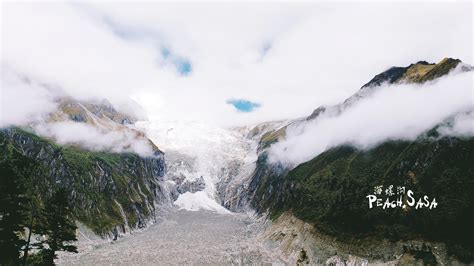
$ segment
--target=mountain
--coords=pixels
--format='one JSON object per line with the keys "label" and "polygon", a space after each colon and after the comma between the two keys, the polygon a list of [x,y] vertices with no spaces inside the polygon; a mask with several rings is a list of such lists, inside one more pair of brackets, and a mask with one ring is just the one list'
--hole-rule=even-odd
{"label": "mountain", "polygon": [[[0,164],[12,169],[14,173],[28,185],[28,194],[36,196],[41,206],[55,188],[67,188],[76,219],[103,237],[114,239],[121,233],[129,232],[131,229],[144,227],[153,220],[156,212],[155,204],[164,195],[162,182],[165,170],[164,153],[140,131],[129,125],[135,121],[133,117],[117,111],[108,101],[92,102],[79,101],[69,97],[58,98],[58,108],[48,116],[47,120],[39,124],[33,124],[23,128],[12,127],[0,130]],[[124,138],[118,138],[118,144],[125,148],[119,152],[113,150],[84,148],[80,142],[57,144],[58,134],[42,134],[41,128],[50,128],[61,123],[69,123],[65,126],[88,125],[87,131],[95,130],[107,138],[111,136],[128,136]],[[150,146],[151,153],[146,156],[135,153],[132,145],[138,141]],[[72,131],[67,134],[77,135],[82,133]]]}
{"label": "mountain", "polygon": [[369,96],[381,89],[383,84],[391,84],[414,83],[418,84],[432,81],[444,76],[451,72],[456,70],[461,72],[472,71],[474,67],[464,63],[460,59],[445,58],[436,64],[424,61],[420,61],[405,67],[392,67],[374,77],[360,88],[357,92],[339,104],[328,106],[321,106],[315,109],[308,117],[301,119],[297,119],[290,122],[285,126],[276,130],[267,132],[261,140],[261,146],[266,147],[275,142],[285,137],[286,128],[290,125],[297,125],[306,121],[313,120],[324,115],[331,117],[341,114],[343,111],[357,102],[361,99]]}
{"label": "mountain", "polygon": [[[338,251],[382,262],[392,261],[395,257],[405,255],[428,264],[432,262],[444,263],[451,261],[452,257],[467,262],[474,261],[474,196],[472,192],[474,188],[474,138],[439,135],[438,129],[449,124],[449,119],[419,136],[415,141],[386,141],[367,151],[346,145],[334,147],[306,162],[291,168],[268,162],[268,147],[285,138],[287,125],[264,133],[261,138],[257,166],[248,184],[248,193],[244,196],[259,213],[267,213],[277,222],[288,215],[314,226],[314,232],[336,238],[344,246]],[[469,71],[473,68],[456,59],[447,58],[436,64],[430,64],[423,61],[404,67],[393,67],[376,76],[352,96],[339,105],[318,108],[307,118],[292,121],[288,124],[304,123],[324,115],[337,116],[355,102],[382,88],[384,83],[425,83],[440,78],[454,70]],[[426,195],[436,198],[439,205],[434,209],[397,208],[384,210],[380,208],[369,209],[367,196],[372,194],[376,186],[390,187],[390,185],[404,187],[413,191],[419,196]],[[446,256],[442,256],[440,245],[446,245]],[[304,258],[310,256],[311,250],[304,250]],[[376,243],[372,255],[366,252]],[[417,245],[412,245],[413,240],[422,241]]]}
{"label": "mountain", "polygon": [[[262,238],[277,242],[291,262],[302,264],[349,264],[353,263],[430,264],[474,261],[473,224],[474,198],[472,192],[474,188],[474,138],[441,135],[441,129],[450,127],[455,117],[449,118],[410,141],[385,141],[369,149],[359,149],[346,144],[333,147],[303,163],[291,166],[269,161],[269,151],[274,144],[285,139],[287,128],[341,115],[354,104],[380,90],[397,87],[383,84],[422,83],[437,82],[449,73],[473,70],[469,66],[456,59],[447,58],[434,65],[423,61],[404,67],[393,67],[377,75],[353,95],[338,105],[317,107],[308,117],[293,120],[269,122],[230,130],[189,122],[137,122],[137,118],[119,110],[107,101],[86,101],[64,96],[56,99],[57,108],[43,120],[20,127],[0,128],[0,169],[9,169],[0,176],[13,172],[16,178],[26,185],[26,193],[34,198],[35,206],[41,207],[56,188],[66,188],[72,202],[75,219],[104,238],[115,239],[120,235],[153,222],[163,203],[176,205],[187,210],[209,210],[221,213],[256,211],[273,219],[265,227]],[[438,204],[436,208],[409,206],[405,208],[369,208],[367,196],[373,194],[376,187],[386,188],[392,186],[414,191],[417,198],[428,194],[430,201],[435,197]],[[164,154],[148,136],[163,145],[167,152],[166,164]]]}
{"label": "mountain", "polygon": [[136,118],[127,114],[117,111],[111,104],[111,103],[104,99],[101,101],[91,102],[83,101],[79,101],[69,97],[65,97],[57,99],[58,105],[58,110],[52,113],[48,122],[70,120],[77,122],[82,122],[97,125],[117,124],[124,125],[130,124],[136,122]]}
{"label": "mountain", "polygon": [[153,152],[158,154],[162,152],[152,141],[147,138],[143,132],[138,130],[130,126],[138,120],[135,116],[123,113],[116,110],[111,104],[111,103],[104,99],[101,101],[79,101],[69,97],[61,97],[56,100],[58,106],[57,110],[51,113],[47,119],[47,125],[49,126],[64,122],[73,122],[90,126],[100,132],[104,134],[116,132],[122,134],[127,135],[126,142],[128,142],[120,144],[127,147],[131,146],[133,141],[141,142],[146,145],[150,146]]}

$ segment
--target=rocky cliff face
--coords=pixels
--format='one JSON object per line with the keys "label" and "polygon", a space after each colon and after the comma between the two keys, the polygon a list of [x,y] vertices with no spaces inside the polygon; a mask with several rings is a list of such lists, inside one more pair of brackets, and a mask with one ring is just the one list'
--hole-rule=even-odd
{"label": "rocky cliff face", "polygon": [[[18,176],[29,183],[30,193],[39,196],[40,203],[55,187],[63,187],[68,189],[77,219],[102,236],[114,239],[120,234],[128,232],[132,229],[144,227],[153,220],[156,212],[155,203],[166,201],[169,196],[163,181],[165,165],[163,152],[141,132],[130,126],[136,119],[132,116],[119,112],[108,101],[88,102],[80,101],[67,97],[58,98],[58,107],[46,120],[22,129],[16,128],[0,129],[0,163],[5,164],[14,169]],[[85,149],[77,142],[56,144],[54,135],[39,136],[35,133],[37,128],[45,127],[64,122],[86,126],[105,136],[127,136],[122,139],[130,143],[116,143],[123,146],[120,152],[104,149]],[[152,148],[149,156],[139,156],[126,147],[138,141]]]}
{"label": "rocky cliff face", "polygon": [[[125,143],[120,144],[125,147],[133,146],[133,142],[140,142],[151,147],[153,152],[161,152],[157,146],[152,141],[147,138],[143,132],[136,129],[132,126],[137,119],[134,115],[126,114],[115,109],[107,100],[97,101],[81,101],[68,97],[57,98],[57,110],[49,114],[47,120],[37,125],[33,125],[33,128],[43,127],[46,122],[46,128],[51,127],[66,122],[88,126],[103,134],[109,134],[122,135]],[[54,132],[48,132],[47,136],[54,139],[56,137]],[[45,130],[38,130],[43,133]]]}
{"label": "rocky cliff face", "polygon": [[449,265],[462,265],[461,262],[449,256],[445,244],[438,242],[428,242],[424,240],[407,240],[401,241],[375,240],[369,237],[343,241],[336,236],[323,233],[312,224],[297,218],[289,212],[285,212],[266,226],[259,238],[263,241],[273,241],[279,243],[279,247],[283,255],[290,264],[303,265],[307,264],[312,265],[434,265],[443,263]]}
{"label": "rocky cliff face", "polygon": [[[57,98],[58,106],[57,111],[53,112],[50,117],[50,122],[55,121],[71,120],[77,122],[85,122],[91,124],[101,123],[97,120],[105,119],[118,124],[125,125],[130,124],[137,121],[135,117],[118,111],[113,107],[111,103],[106,100],[89,102],[85,101],[79,101],[69,97]],[[105,121],[101,122],[105,124]]]}
{"label": "rocky cliff face", "polygon": [[[155,211],[155,201],[162,192],[160,181],[164,174],[164,157],[162,153],[158,153],[151,157],[143,158],[131,153],[118,154],[103,152],[93,152],[70,146],[61,146],[23,130],[16,128],[0,129],[0,163],[9,165],[29,184],[32,193],[38,192],[40,199],[51,192],[55,187],[63,187],[69,190],[76,218],[104,237],[116,238],[119,233],[123,233],[131,229],[144,227],[149,222],[154,219]],[[27,162],[26,167],[20,167],[17,162]]]}
{"label": "rocky cliff face", "polygon": [[[418,239],[425,243],[425,249],[422,257],[429,262],[433,257],[435,244],[429,241],[438,241],[447,244],[447,255],[450,259],[438,257],[438,263],[452,260],[451,255],[465,261],[474,261],[474,232],[469,224],[474,224],[474,199],[472,195],[472,178],[474,174],[472,163],[474,154],[473,138],[444,137],[439,135],[436,127],[422,135],[416,141],[395,141],[383,143],[370,150],[361,150],[348,146],[342,146],[333,148],[307,162],[290,169],[278,164],[270,164],[267,159],[267,148],[285,137],[287,125],[267,131],[260,139],[259,155],[256,168],[248,183],[248,191],[245,196],[250,204],[261,213],[267,213],[275,220],[283,213],[291,211],[294,216],[313,226],[325,235],[335,237],[348,245],[361,245],[368,242],[381,243],[382,240],[396,242],[402,239]],[[394,67],[376,76],[355,94],[339,105],[317,108],[307,119],[290,121],[289,125],[315,119],[320,116],[337,116],[352,104],[376,91],[385,83],[422,83],[439,78],[456,69],[460,71],[471,71],[472,67],[464,64],[457,59],[444,59],[437,64],[421,62],[405,67]],[[372,192],[375,185],[403,185],[423,195],[432,195],[444,203],[434,210],[399,209],[395,210],[368,210],[366,196]],[[387,262],[394,258],[381,258],[368,254],[357,253],[353,249],[348,254],[357,255],[369,261],[381,260]],[[415,251],[409,248],[389,253],[396,256],[413,256]],[[315,255],[314,250],[305,253]],[[352,240],[364,239],[357,243]]]}

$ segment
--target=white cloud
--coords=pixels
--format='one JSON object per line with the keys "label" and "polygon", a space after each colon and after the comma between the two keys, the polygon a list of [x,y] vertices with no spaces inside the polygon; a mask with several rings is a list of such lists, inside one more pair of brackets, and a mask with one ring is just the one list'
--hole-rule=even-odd
{"label": "white cloud", "polygon": [[[133,152],[143,156],[153,156],[153,151],[147,139],[139,136],[138,132],[124,128],[113,130],[90,125],[83,123],[69,121],[61,122],[45,123],[48,119],[51,112],[55,111],[57,107],[56,97],[64,94],[63,90],[47,84],[40,83],[25,76],[20,75],[8,67],[2,66],[2,76],[1,83],[3,87],[0,99],[2,104],[0,107],[0,127],[17,126],[32,126],[37,134],[54,139],[58,144],[79,145],[84,148],[95,151],[110,151],[118,153],[125,152]],[[128,103],[124,106],[118,106],[121,111],[140,116],[140,108],[136,106],[132,103]]]}
{"label": "white cloud", "polygon": [[[85,98],[93,97],[108,98],[113,102],[130,96],[143,102],[150,119],[211,121],[223,126],[304,116],[320,105],[339,102],[351,94],[376,74],[393,65],[407,65],[418,60],[437,61],[446,56],[458,58],[472,64],[472,3],[353,3],[339,4],[317,3],[207,3],[121,2],[94,4],[47,2],[32,3],[18,2],[2,3],[2,63],[34,79],[57,85],[73,96]],[[162,54],[162,48],[168,48],[176,57],[188,59],[192,65],[192,72],[183,78]],[[246,99],[260,103],[262,107],[250,113],[239,113],[225,102],[230,98]],[[2,86],[2,94],[10,94],[11,86]],[[261,51],[270,46],[263,57]]]}
{"label": "white cloud", "polygon": [[145,157],[153,155],[153,151],[146,138],[139,138],[135,132],[127,130],[119,130],[113,131],[105,130],[103,131],[96,127],[87,124],[68,121],[63,122],[57,122],[45,124],[39,124],[34,127],[35,131],[40,135],[53,139],[58,143],[64,145],[78,145],[87,149],[95,151],[106,151],[118,153],[127,152],[133,152]]}
{"label": "white cloud", "polygon": [[47,89],[41,84],[39,84],[33,80],[30,80],[26,77],[22,77],[12,72],[12,70],[2,66],[0,83],[1,87],[0,100],[0,127],[7,127],[13,125],[24,125],[30,122],[43,121],[47,114],[56,109],[56,104],[53,103],[54,95],[52,91]]}
{"label": "white cloud", "polygon": [[296,165],[309,160],[323,152],[333,147],[344,144],[350,144],[362,149],[370,148],[384,141],[391,140],[413,140],[426,131],[431,129],[441,122],[457,114],[462,114],[455,119],[453,128],[440,130],[442,134],[459,135],[474,134],[472,114],[467,116],[462,112],[474,112],[473,72],[464,73],[453,74],[436,82],[422,85],[409,84],[393,85],[385,85],[372,95],[362,99],[339,115],[334,117],[324,116],[287,129],[287,136],[285,140],[277,143],[270,147],[270,159],[274,162],[278,161],[292,165]]}
{"label": "white cloud", "polygon": [[474,136],[474,110],[469,111],[471,112],[461,113],[459,114],[454,117],[454,121],[452,121],[451,125],[445,125],[439,128],[438,132],[444,135],[451,135],[461,137],[470,137]]}

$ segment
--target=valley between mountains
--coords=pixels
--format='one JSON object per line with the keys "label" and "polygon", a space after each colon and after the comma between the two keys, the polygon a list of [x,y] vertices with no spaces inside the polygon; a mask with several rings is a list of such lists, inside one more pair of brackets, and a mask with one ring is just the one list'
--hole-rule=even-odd
{"label": "valley between mountains", "polygon": [[[377,75],[344,102],[330,106],[319,106],[307,117],[229,128],[193,121],[146,121],[120,111],[106,101],[84,101],[65,96],[57,97],[57,109],[41,121],[22,127],[9,127],[0,130],[0,163],[3,169],[8,169],[27,184],[26,193],[37,196],[37,203],[40,207],[55,188],[67,188],[78,229],[78,254],[61,253],[55,263],[62,265],[78,265],[215,264],[308,264],[353,265],[384,264],[388,265],[474,263],[474,145],[473,130],[474,104],[447,110],[443,119],[420,125],[409,125],[403,128],[370,128],[354,131],[358,139],[337,137],[337,120],[361,112],[361,107],[385,93],[396,95],[410,89],[421,91],[455,89],[450,82],[472,78],[473,68],[457,59],[446,58],[437,63],[418,62],[405,67],[393,67]],[[379,186],[403,186],[419,195],[435,196],[439,206],[434,209],[397,208],[385,210],[380,208],[369,209],[367,198]],[[110,146],[101,146],[93,140],[100,138],[113,140]],[[388,132],[384,138],[371,138],[371,131]],[[71,128],[79,135],[71,137],[61,134]],[[464,97],[472,96],[472,86],[462,91]],[[366,137],[370,142],[357,142]]]}

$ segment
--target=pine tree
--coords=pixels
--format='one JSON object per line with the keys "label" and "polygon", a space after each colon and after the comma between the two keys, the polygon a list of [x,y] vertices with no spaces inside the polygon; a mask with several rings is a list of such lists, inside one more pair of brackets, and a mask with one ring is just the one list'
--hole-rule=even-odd
{"label": "pine tree", "polygon": [[20,234],[23,230],[26,219],[26,204],[27,200],[24,195],[24,189],[21,183],[21,180],[9,166],[4,164],[0,164],[0,255],[0,265],[17,265],[19,262],[19,258],[21,249],[25,242],[20,236]]}
{"label": "pine tree", "polygon": [[74,222],[71,211],[69,206],[68,195],[67,191],[64,189],[58,189],[46,203],[43,211],[41,217],[42,220],[37,231],[42,235],[46,235],[46,239],[38,244],[41,249],[41,253],[44,265],[54,265],[54,260],[57,256],[56,252],[59,251],[73,252],[77,253],[77,248],[69,242],[77,240],[75,232],[77,228]]}
{"label": "pine tree", "polygon": [[27,265],[28,263],[29,252],[32,246],[34,246],[35,245],[31,245],[31,239],[33,234],[37,234],[36,229],[37,231],[37,227],[36,222],[38,219],[38,212],[41,208],[40,207],[39,198],[33,196],[29,198],[30,200],[30,205],[29,214],[28,220],[26,226],[28,230],[28,232],[23,250],[23,265]]}

